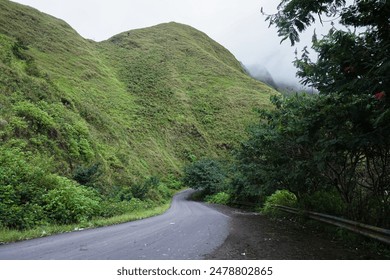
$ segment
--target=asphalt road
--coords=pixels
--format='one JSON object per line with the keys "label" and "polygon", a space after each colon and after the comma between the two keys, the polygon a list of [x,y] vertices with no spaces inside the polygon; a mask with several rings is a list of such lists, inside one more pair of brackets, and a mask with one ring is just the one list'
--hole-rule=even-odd
{"label": "asphalt road", "polygon": [[165,214],[147,219],[107,227],[67,233],[25,241],[8,244],[0,245],[0,259],[15,260],[23,259],[32,260],[42,259],[46,260],[53,259],[99,260],[112,259],[117,260],[122,259],[145,260],[174,259],[178,260],[193,259],[201,259],[221,245],[229,234],[229,217],[218,211],[204,204],[186,200],[192,190],[187,190],[176,195],[173,200],[172,206]]}

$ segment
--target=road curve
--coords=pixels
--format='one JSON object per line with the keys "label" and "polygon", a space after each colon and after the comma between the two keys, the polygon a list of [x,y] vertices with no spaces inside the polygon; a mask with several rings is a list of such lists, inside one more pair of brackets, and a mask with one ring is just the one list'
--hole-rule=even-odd
{"label": "road curve", "polygon": [[140,260],[150,260],[173,259],[179,260],[192,259],[202,259],[204,255],[209,254],[224,242],[229,233],[229,217],[214,209],[208,207],[204,204],[187,200],[192,190],[187,190],[177,194],[174,198],[170,209],[162,215],[142,220],[107,227],[67,233],[25,241],[8,244],[0,245],[0,259],[15,260],[25,259],[30,260],[42,259],[47,260],[51,259],[102,260],[110,259],[119,260],[125,259]]}

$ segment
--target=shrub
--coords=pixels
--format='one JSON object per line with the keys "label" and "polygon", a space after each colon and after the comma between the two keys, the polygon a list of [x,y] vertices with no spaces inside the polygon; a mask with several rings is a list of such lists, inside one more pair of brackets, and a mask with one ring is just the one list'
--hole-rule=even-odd
{"label": "shrub", "polygon": [[43,209],[40,205],[33,203],[24,203],[26,204],[19,203],[20,196],[17,192],[13,187],[8,185],[9,186],[0,186],[0,226],[10,228],[21,229],[19,230],[31,228],[37,225],[45,224],[45,217]]}
{"label": "shrub", "polygon": [[205,201],[205,197],[208,196],[202,191],[196,191],[191,194],[190,199],[194,201]]}
{"label": "shrub", "polygon": [[84,188],[70,180],[62,177],[58,177],[58,186],[54,189],[50,191],[44,196],[45,204],[44,208],[49,219],[55,223],[64,224],[76,223],[83,222],[99,214],[100,210],[100,200],[96,192],[90,189]]}
{"label": "shrub", "polygon": [[226,205],[230,202],[230,194],[223,192],[219,192],[219,193],[212,195],[210,195],[206,196],[205,201],[209,203],[212,203]]}
{"label": "shrub", "polygon": [[[40,108],[36,105],[27,101],[22,101],[13,106],[13,110],[16,112],[17,116],[21,117],[28,121],[33,132],[41,133],[46,134],[44,133],[55,134],[57,129],[53,118],[44,110]],[[42,102],[42,106],[45,104]]]}
{"label": "shrub", "polygon": [[132,192],[132,188],[127,186],[124,186],[119,188],[115,197],[118,201],[129,201],[134,197]]}
{"label": "shrub", "polygon": [[132,186],[132,192],[134,197],[143,200],[147,199],[147,196],[151,189],[157,188],[160,183],[159,179],[157,177],[153,176],[141,183],[137,183],[133,185]]}
{"label": "shrub", "polygon": [[147,193],[149,192],[150,186],[140,183],[136,183],[131,186],[131,190],[133,194],[134,197],[142,200],[146,198]]}
{"label": "shrub", "polygon": [[194,189],[199,190],[203,190],[207,194],[212,194],[217,192],[223,189],[224,184],[226,177],[225,173],[219,162],[215,160],[209,159],[204,159],[193,163],[185,167],[184,172],[183,183],[187,186]]}
{"label": "shrub", "polygon": [[13,44],[12,48],[12,52],[18,59],[23,60],[27,60],[29,56],[30,55],[26,54],[26,50],[28,50],[28,44],[24,41],[23,40],[18,38],[16,42]]}
{"label": "shrub", "polygon": [[182,187],[182,182],[175,177],[175,176],[171,174],[164,178],[163,182],[171,189],[176,190],[180,190]]}
{"label": "shrub", "polygon": [[281,205],[291,207],[293,207],[297,205],[297,197],[292,193],[287,190],[277,190],[275,193],[270,196],[267,197],[263,206],[262,211],[263,213],[271,215],[276,215],[277,211],[278,210],[273,207],[275,205]]}
{"label": "shrub", "polygon": [[164,184],[160,183],[157,187],[151,188],[149,190],[145,197],[145,198],[154,201],[152,202],[160,203],[165,202],[171,197],[172,193],[172,191]]}
{"label": "shrub", "polygon": [[87,186],[93,186],[93,183],[97,181],[102,174],[101,168],[100,167],[100,163],[97,163],[90,166],[80,166],[76,168],[73,174],[73,179],[79,183],[79,184]]}
{"label": "shrub", "polygon": [[343,201],[338,193],[339,192],[328,190],[321,190],[311,194],[307,194],[303,196],[300,200],[300,205],[306,210],[316,211],[322,213],[334,215],[343,215],[345,211],[346,207],[345,203]]}
{"label": "shrub", "polygon": [[27,74],[31,76],[40,77],[41,75],[38,68],[36,62],[35,64],[35,60],[31,57],[29,58],[28,58],[26,62],[26,66],[25,70]]}
{"label": "shrub", "polygon": [[2,147],[0,150],[0,223],[3,227],[19,229],[27,229],[46,222],[42,206],[44,202],[42,198],[46,191],[52,188],[54,184],[52,176],[47,174],[48,172],[47,167],[43,166],[41,161],[38,156],[34,157],[31,154],[23,152],[19,149],[15,148],[8,148]]}

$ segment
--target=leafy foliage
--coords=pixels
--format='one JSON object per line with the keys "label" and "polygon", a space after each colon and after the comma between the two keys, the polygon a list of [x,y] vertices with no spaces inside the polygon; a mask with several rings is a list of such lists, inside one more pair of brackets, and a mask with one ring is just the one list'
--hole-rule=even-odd
{"label": "leafy foliage", "polygon": [[67,179],[61,178],[58,183],[58,186],[47,193],[42,197],[45,203],[44,208],[50,221],[54,223],[63,224],[80,223],[100,214],[100,199],[96,193],[92,190],[87,189],[77,185]]}
{"label": "leafy foliage", "polygon": [[276,110],[270,112],[265,110],[261,112],[262,119],[260,123],[251,127],[250,132],[251,135],[248,140],[243,142],[241,148],[237,153],[237,158],[238,162],[237,167],[244,181],[246,188],[253,189],[251,192],[255,194],[268,196],[273,193],[278,189],[283,189],[287,188],[298,195],[302,191],[307,191],[314,190],[322,183],[320,178],[317,175],[316,165],[314,161],[314,148],[311,142],[318,138],[316,131],[319,119],[307,115],[311,112],[313,113],[317,111],[313,106],[317,99],[313,96],[303,95],[296,95],[288,98],[275,97],[272,101],[275,104]]}
{"label": "leafy foliage", "polygon": [[183,181],[183,185],[187,186],[196,190],[202,190],[206,194],[214,194],[222,190],[223,190],[226,178],[226,175],[221,165],[218,161],[210,159],[203,159],[186,166],[184,170]]}
{"label": "leafy foliage", "polygon": [[317,1],[282,0],[278,8],[278,13],[267,17],[271,25],[276,25],[279,31],[279,35],[285,39],[290,38],[292,44],[299,41],[299,33],[316,21],[315,16],[322,22],[322,14],[340,19],[340,23],[348,28],[360,28],[356,31],[346,30],[337,30],[334,26],[330,29],[329,33],[319,40],[314,33],[312,49],[319,55],[316,62],[311,61],[305,49],[302,58],[295,61],[299,70],[298,74],[303,80],[304,84],[310,84],[319,89],[322,93],[331,92],[338,92],[368,94],[375,94],[389,89],[389,79],[388,79],[390,48],[388,15],[390,11],[390,5],[388,1],[368,0],[360,0],[348,5],[345,0]]}
{"label": "leafy foliage", "polygon": [[17,148],[0,149],[0,227],[23,230],[46,224],[64,224],[83,223],[95,217],[109,217],[158,206],[168,201],[173,192],[165,185],[155,178],[145,180],[141,185],[147,187],[142,200],[133,196],[133,187],[123,187],[113,193],[112,197],[102,196],[94,189],[83,186],[67,178],[47,172],[53,163],[44,161],[33,154],[24,152]]}
{"label": "leafy foliage", "polygon": [[18,149],[14,148],[12,149],[0,149],[0,211],[0,225],[7,228],[26,229],[39,225],[50,223],[72,223],[84,221],[98,214],[100,210],[99,202],[100,198],[91,190],[86,189],[70,180],[60,176],[46,173],[48,166],[43,165],[40,159],[30,153],[25,153]]}
{"label": "leafy foliage", "polygon": [[6,149],[0,148],[0,226],[22,229],[32,227],[46,222],[42,206],[43,206],[42,197],[46,191],[53,187],[53,178],[45,174],[44,167],[37,159],[32,157],[31,154],[27,154],[18,149]]}
{"label": "leafy foliage", "polygon": [[116,200],[123,201],[131,201],[133,198],[134,197],[132,192],[132,188],[129,186],[123,186],[125,187],[118,188],[118,189],[115,196]]}
{"label": "leafy foliage", "polygon": [[277,215],[277,211],[274,206],[275,205],[279,205],[291,207],[296,207],[297,203],[297,197],[292,193],[286,190],[277,190],[276,192],[266,198],[265,202],[263,206],[262,211],[263,213],[273,215]]}
{"label": "leafy foliage", "polygon": [[211,195],[206,196],[204,200],[209,203],[211,203],[225,205],[229,204],[230,200],[231,202],[231,198],[230,194],[229,194],[225,192],[218,192],[218,193]]}
{"label": "leafy foliage", "polygon": [[[375,121],[375,109],[380,102],[370,97],[360,98],[356,96],[348,102],[341,102],[341,97],[337,94],[315,96],[297,95],[282,99],[274,98],[275,110],[271,112],[262,112],[263,119],[259,124],[252,127],[249,139],[243,142],[241,149],[237,153],[237,166],[245,186],[260,195],[269,195],[279,189],[287,189],[293,193],[301,200],[313,199],[312,203],[301,204],[309,208],[315,205],[318,211],[323,210],[320,193],[324,195],[337,193],[339,199],[334,198],[332,203],[326,203],[328,212],[341,213],[347,217],[375,224],[382,224],[388,214],[389,170],[387,165],[389,153],[386,147],[390,147],[386,135],[390,135],[387,126],[377,130],[371,126]],[[362,120],[367,121],[366,125],[362,126]]]}
{"label": "leafy foliage", "polygon": [[93,186],[93,183],[97,181],[102,174],[102,172],[100,169],[100,163],[96,163],[92,165],[87,167],[80,166],[76,168],[73,175],[73,179],[79,183],[79,184],[87,186]]}
{"label": "leafy foliage", "polygon": [[237,154],[237,168],[241,177],[240,185],[266,195],[280,189],[287,189],[296,195],[302,207],[346,216],[353,219],[385,227],[389,227],[390,201],[390,164],[390,131],[389,118],[390,112],[388,95],[389,89],[389,74],[390,49],[388,17],[390,6],[389,1],[357,1],[347,6],[346,1],[315,1],[283,0],[278,8],[278,13],[267,17],[271,25],[276,25],[283,40],[290,38],[292,44],[299,41],[299,34],[314,22],[317,14],[321,22],[321,15],[338,16],[340,23],[348,27],[360,27],[359,32],[338,30],[334,27],[320,40],[315,33],[313,39],[313,48],[319,58],[314,62],[310,59],[307,47],[303,51],[302,57],[295,61],[299,75],[304,83],[316,87],[320,93],[314,96],[298,95],[287,98],[273,98],[274,111],[261,111],[262,120],[251,128],[249,139],[243,143]]}
{"label": "leafy foliage", "polygon": [[299,202],[301,207],[307,210],[318,211],[316,212],[331,214],[329,215],[341,216],[345,214],[346,210],[346,203],[342,199],[338,192],[334,190],[319,190],[311,194],[304,194],[301,198]]}
{"label": "leafy foliage", "polygon": [[140,183],[133,184],[131,188],[133,196],[140,199],[145,199],[150,191],[155,188],[157,188],[160,183],[158,178],[156,177],[151,177],[146,180]]}

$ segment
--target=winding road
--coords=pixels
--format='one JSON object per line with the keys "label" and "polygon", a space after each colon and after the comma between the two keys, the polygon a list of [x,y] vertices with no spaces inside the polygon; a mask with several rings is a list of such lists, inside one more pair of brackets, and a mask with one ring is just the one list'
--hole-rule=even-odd
{"label": "winding road", "polygon": [[110,259],[119,260],[124,259],[143,260],[178,259],[182,260],[189,259],[201,259],[221,245],[229,234],[229,217],[220,212],[201,203],[186,200],[193,190],[187,190],[177,194],[174,198],[170,209],[162,215],[142,220],[107,227],[67,233],[25,241],[8,244],[0,246],[0,259],[15,260],[25,259],[30,260],[42,259],[47,260],[51,259],[102,260]]}

